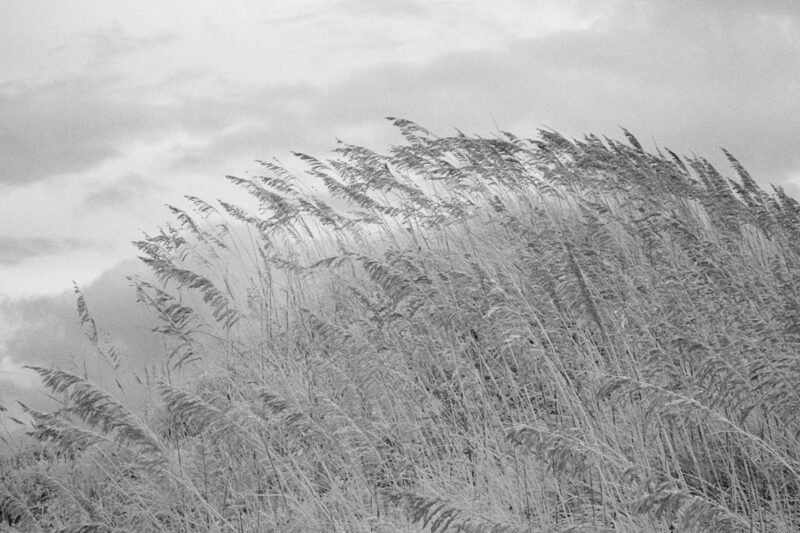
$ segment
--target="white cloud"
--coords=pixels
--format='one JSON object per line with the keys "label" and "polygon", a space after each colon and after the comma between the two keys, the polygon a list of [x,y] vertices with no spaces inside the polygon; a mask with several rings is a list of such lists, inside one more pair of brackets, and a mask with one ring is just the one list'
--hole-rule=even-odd
{"label": "white cloud", "polygon": [[10,356],[4,356],[0,358],[0,385],[9,386],[13,384],[17,389],[34,390],[39,390],[41,387],[41,380],[38,374],[29,369],[25,368],[24,364],[17,362]]}

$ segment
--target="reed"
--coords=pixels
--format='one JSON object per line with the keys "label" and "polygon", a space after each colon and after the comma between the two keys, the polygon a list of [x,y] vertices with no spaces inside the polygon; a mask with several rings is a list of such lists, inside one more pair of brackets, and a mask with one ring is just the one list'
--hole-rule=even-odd
{"label": "reed", "polygon": [[[138,299],[159,317],[169,372],[192,377],[179,384],[166,374],[151,387],[158,401],[148,414],[138,413],[93,383],[60,370],[37,368],[49,389],[68,398],[60,411],[32,414],[34,436],[50,445],[0,471],[0,514],[11,529],[78,531],[404,531],[525,532],[544,531],[797,531],[800,527],[800,359],[800,204],[778,187],[767,193],[727,151],[736,179],[726,178],[703,158],[683,158],[663,148],[651,154],[625,129],[626,143],[590,135],[574,141],[548,130],[531,140],[504,133],[497,137],[437,136],[407,120],[391,119],[407,141],[384,154],[342,143],[328,162],[297,153],[309,171],[300,177],[273,163],[262,163],[266,176],[228,179],[250,198],[240,205],[189,198],[186,209],[172,208],[176,219],[135,244],[158,282],[136,281]],[[96,325],[79,293],[79,317],[90,343],[98,345]],[[106,348],[110,367],[119,368],[119,353]]]}

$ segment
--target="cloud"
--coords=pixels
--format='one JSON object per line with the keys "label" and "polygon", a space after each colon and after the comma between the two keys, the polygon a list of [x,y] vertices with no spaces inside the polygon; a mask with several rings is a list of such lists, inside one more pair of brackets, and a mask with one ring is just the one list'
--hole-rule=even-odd
{"label": "cloud", "polygon": [[[91,64],[95,68],[108,66],[114,61],[121,58],[164,46],[176,42],[179,38],[178,34],[162,30],[152,35],[135,35],[126,30],[119,21],[115,21],[112,25],[84,33],[81,37],[89,52],[94,58]],[[58,48],[68,51],[70,47],[64,46]]]}
{"label": "cloud", "polygon": [[[342,78],[363,67],[392,60],[419,62],[453,49],[474,48],[505,40],[508,12],[531,14],[531,8],[520,2],[504,1],[496,14],[505,21],[498,28],[468,15],[470,11],[450,3],[388,2],[377,7],[361,0],[346,0],[333,4],[301,3],[283,11],[303,15],[293,23],[262,20],[277,9],[249,4],[226,10],[201,6],[185,14],[186,5],[124,11],[91,10],[79,21],[63,24],[67,9],[47,10],[47,21],[58,28],[62,44],[30,57],[34,65],[26,76],[10,77],[0,90],[0,184],[18,187],[66,174],[84,172],[112,159],[123,157],[131,144],[140,141],[153,142],[179,134],[201,135],[224,147],[242,137],[227,132],[232,128],[245,132],[267,132],[269,137],[248,143],[248,148],[260,143],[259,153],[284,134],[307,139],[312,134],[304,122],[305,115],[292,108],[293,102],[314,98],[307,90],[319,91],[329,80]],[[25,52],[24,36],[40,47],[51,38],[20,29],[14,43]],[[50,71],[69,62],[73,74],[56,79],[33,76],[33,70]],[[28,26],[37,18],[37,7],[20,10]],[[525,26],[538,26],[540,17],[526,25],[511,17],[514,32]],[[51,79],[46,83],[33,83],[32,79]],[[218,24],[218,34],[208,30]],[[285,119],[297,121],[288,126]]]}
{"label": "cloud", "polygon": [[773,10],[744,12],[716,9],[715,4],[677,9],[670,4],[657,2],[651,6],[628,4],[590,31],[565,31],[538,38],[519,39],[504,50],[455,52],[423,65],[393,64],[367,69],[322,93],[314,95],[310,113],[311,125],[329,130],[344,124],[375,123],[385,114],[406,117],[444,134],[455,128],[487,134],[497,124],[520,135],[535,135],[535,129],[545,124],[572,136],[588,132],[618,137],[620,123],[642,137],[684,152],[695,152],[721,162],[720,144],[733,152],[763,182],[780,182],[800,167],[800,154],[795,147],[800,134],[800,98],[800,35],[795,14],[787,9],[780,12],[789,17],[780,23],[769,17]]}
{"label": "cloud", "polygon": [[742,3],[743,10],[724,9],[716,2],[656,2],[651,3],[621,2],[590,29],[560,31],[514,41],[503,49],[452,52],[422,64],[394,62],[359,70],[338,83],[325,87],[302,85],[267,88],[243,92],[230,102],[207,102],[214,112],[242,120],[243,127],[210,137],[207,145],[186,149],[181,164],[192,162],[199,168],[228,154],[245,154],[254,159],[283,154],[281,150],[323,151],[333,146],[333,139],[351,132],[367,132],[372,136],[343,140],[366,143],[379,149],[395,139],[382,119],[387,115],[409,118],[444,135],[456,128],[485,135],[498,126],[518,134],[534,136],[537,128],[547,125],[572,136],[590,132],[619,138],[621,124],[642,138],[684,153],[697,153],[728,169],[718,146],[731,150],[762,183],[785,181],[800,168],[800,153],[796,149],[796,139],[800,137],[800,98],[800,30],[797,3]]}
{"label": "cloud", "polygon": [[223,100],[197,98],[184,101],[182,105],[188,114],[195,112],[197,116],[224,117],[225,127],[220,127],[202,136],[203,142],[175,144],[170,154],[172,160],[167,171],[192,171],[198,173],[207,173],[212,169],[233,172],[233,169],[219,169],[219,163],[232,160],[246,161],[249,165],[256,159],[267,159],[276,155],[284,155],[290,150],[314,152],[328,148],[335,142],[333,133],[337,127],[337,123],[325,123],[319,108],[327,103],[326,94],[328,90],[306,84],[281,84],[273,86],[259,86],[240,91]]}
{"label": "cloud", "polygon": [[231,125],[228,116],[213,113],[219,106],[206,106],[206,99],[186,97],[174,94],[188,78],[198,79],[200,75],[191,73],[172,76],[172,93],[166,92],[162,84],[149,88],[126,87],[123,79],[115,75],[96,76],[90,75],[73,77],[42,85],[6,84],[0,92],[0,116],[4,116],[0,128],[0,185],[20,186],[37,182],[54,176],[84,171],[112,158],[121,156],[132,142],[139,141],[154,141],[182,132],[211,134]]}
{"label": "cloud", "polygon": [[[219,156],[226,158],[244,153],[257,158],[268,146],[291,147],[294,138],[307,138],[314,134],[305,122],[306,108],[320,90],[304,84],[282,84],[243,88],[218,86],[216,95],[183,94],[186,87],[200,86],[208,81],[206,75],[193,69],[176,73],[147,88],[124,87],[123,81],[115,77],[75,77],[43,85],[8,84],[0,92],[0,113],[5,119],[0,125],[0,185],[20,187],[43,181],[59,175],[66,176],[86,171],[114,158],[124,159],[135,143],[152,144],[173,142],[175,146],[163,155],[174,158],[176,163],[196,163],[183,169],[204,170],[201,165]],[[133,190],[155,190],[142,179],[125,177],[90,196],[89,203],[114,202]],[[214,150],[205,157],[202,153],[209,144],[228,150],[223,154]]]}
{"label": "cloud", "polygon": [[21,263],[28,259],[45,255],[53,254],[77,248],[98,246],[97,244],[77,239],[56,239],[35,237],[31,238],[6,236],[0,236],[0,265],[16,265]]}
{"label": "cloud", "polygon": [[[123,153],[132,142],[185,136],[193,141],[173,145],[166,168],[207,172],[212,163],[240,158],[266,158],[290,150],[313,151],[331,148],[335,136],[359,131],[377,134],[370,144],[376,146],[394,136],[380,133],[384,115],[405,116],[444,133],[456,128],[484,133],[498,125],[524,135],[545,124],[574,135],[585,132],[618,135],[617,123],[646,138],[654,137],[659,143],[708,155],[721,143],[769,181],[778,181],[800,166],[799,156],[792,142],[800,127],[792,118],[800,112],[800,46],[797,2],[740,2],[741,9],[721,8],[719,2],[616,2],[588,29],[555,30],[507,43],[505,47],[444,53],[427,62],[397,60],[355,70],[350,63],[338,82],[321,85],[274,80],[243,84],[226,83],[190,65],[149,86],[135,87],[116,74],[76,77],[41,86],[7,86],[0,97],[0,112],[7,118],[0,127],[0,183],[21,185],[68,172],[82,171]],[[87,36],[98,51],[107,47],[109,56],[126,56],[140,49],[173,43],[174,37],[166,33],[144,38],[107,30]],[[121,201],[137,189],[121,180],[89,195],[87,203],[98,207]],[[411,18],[432,7],[416,3],[397,3],[370,12],[381,17],[398,11]],[[345,0],[339,7],[354,10],[361,0]]]}
{"label": "cloud", "polygon": [[[11,324],[0,340],[0,403],[8,407],[11,400],[21,398],[41,404],[39,380],[23,369],[24,365],[55,367],[82,375],[87,371],[91,380],[103,386],[113,386],[113,371],[94,349],[85,337],[79,325],[74,293],[68,291],[59,295],[0,302],[0,324]],[[156,324],[153,316],[136,301],[134,290],[126,279],[127,275],[141,275],[148,279],[147,269],[137,260],[130,260],[122,263],[104,273],[97,281],[82,288],[90,311],[101,329],[107,331],[120,352],[123,365],[120,379],[130,387],[134,381],[134,374],[143,376],[145,367],[158,366],[163,350],[160,338],[150,331]]]}
{"label": "cloud", "polygon": [[153,121],[140,104],[114,99],[108,92],[115,80],[86,77],[63,80],[40,86],[6,85],[6,89],[0,96],[0,113],[4,118],[0,131],[0,184],[18,185],[34,182],[53,175],[84,170],[119,153],[121,144],[143,128],[150,127]]}
{"label": "cloud", "polygon": [[0,382],[7,391],[8,387],[13,386],[20,390],[37,389],[40,385],[41,381],[35,373],[16,361],[11,356],[5,356],[0,358]]}
{"label": "cloud", "polygon": [[90,209],[127,206],[135,201],[141,201],[155,193],[165,191],[166,187],[155,183],[135,174],[130,174],[114,181],[109,184],[105,184],[101,186],[95,191],[86,196],[83,203],[83,207]]}
{"label": "cloud", "polygon": [[384,17],[388,16],[393,17],[399,16],[404,17],[416,17],[425,16],[428,12],[423,2],[412,0],[389,0],[378,3],[370,0],[341,0],[336,3],[336,12],[344,12],[352,16],[378,15]]}

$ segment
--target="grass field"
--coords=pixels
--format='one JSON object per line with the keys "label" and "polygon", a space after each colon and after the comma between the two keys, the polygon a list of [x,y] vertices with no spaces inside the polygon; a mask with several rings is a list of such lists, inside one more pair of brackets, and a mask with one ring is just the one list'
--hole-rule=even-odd
{"label": "grass field", "polygon": [[[578,142],[544,130],[535,141],[513,137],[438,137],[408,121],[394,120],[406,142],[384,154],[342,143],[332,161],[297,154],[309,171],[300,177],[264,161],[262,177],[228,179],[249,196],[241,205],[187,198],[193,209],[173,209],[176,220],[136,244],[158,282],[136,281],[138,299],[160,319],[165,371],[140,380],[152,401],[141,411],[116,400],[120,387],[104,390],[79,376],[56,369],[35,369],[64,406],[51,413],[32,412],[34,437],[45,443],[8,459],[0,467],[0,531],[126,531],[335,532],[799,531],[800,518],[800,205],[778,187],[766,193],[727,152],[735,178],[725,178],[703,158],[682,158],[663,148],[650,154],[625,130],[626,143],[589,136]],[[120,373],[124,364],[78,292],[78,313],[88,339]]]}

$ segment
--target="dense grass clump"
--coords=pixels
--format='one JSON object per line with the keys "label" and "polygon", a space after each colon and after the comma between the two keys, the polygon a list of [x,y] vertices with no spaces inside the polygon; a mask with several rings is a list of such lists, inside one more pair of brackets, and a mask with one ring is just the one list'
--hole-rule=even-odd
{"label": "dense grass clump", "polygon": [[[800,531],[800,205],[779,188],[765,193],[734,158],[726,153],[738,177],[726,179],[704,159],[648,152],[625,130],[629,144],[590,136],[575,142],[546,130],[536,140],[458,136],[440,138],[405,120],[394,121],[407,141],[386,155],[343,143],[329,162],[297,154],[309,168],[301,179],[276,164],[264,162],[265,176],[228,179],[250,195],[242,205],[188,198],[193,209],[173,209],[177,221],[136,244],[159,282],[136,281],[138,299],[160,317],[168,374],[150,386],[155,403],[143,414],[79,376],[52,369],[37,368],[49,388],[68,399],[61,411],[34,414],[34,436],[52,445],[0,474],[0,516],[19,529],[90,531],[412,531],[521,532],[546,531]],[[102,351],[94,322],[79,295],[79,314],[90,341]],[[171,377],[192,376],[179,386]]]}

